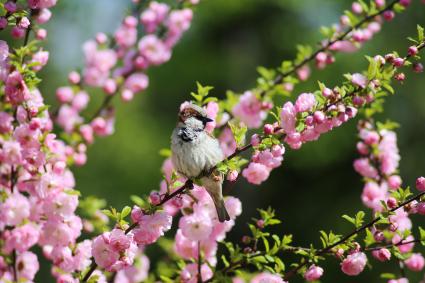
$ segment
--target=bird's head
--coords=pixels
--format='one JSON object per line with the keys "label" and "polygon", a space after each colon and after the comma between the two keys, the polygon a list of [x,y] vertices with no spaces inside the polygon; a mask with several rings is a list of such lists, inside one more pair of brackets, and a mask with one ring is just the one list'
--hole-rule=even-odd
{"label": "bird's head", "polygon": [[180,123],[184,124],[186,126],[197,129],[204,129],[206,125],[208,122],[212,122],[213,120],[207,117],[207,114],[205,110],[201,107],[191,103],[189,103],[183,107],[179,113],[178,118]]}

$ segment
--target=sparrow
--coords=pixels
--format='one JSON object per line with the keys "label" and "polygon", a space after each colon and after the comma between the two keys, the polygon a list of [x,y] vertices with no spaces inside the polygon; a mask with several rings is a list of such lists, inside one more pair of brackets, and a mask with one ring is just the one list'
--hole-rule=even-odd
{"label": "sparrow", "polygon": [[190,179],[200,178],[201,183],[211,197],[216,208],[218,218],[220,222],[228,221],[230,218],[225,206],[222,194],[222,187],[224,175],[213,168],[224,159],[224,155],[219,144],[218,140],[205,130],[206,123],[214,121],[208,117],[205,110],[197,105],[190,103],[182,108],[178,115],[178,123],[172,134],[171,139],[172,162],[177,172],[182,175]]}

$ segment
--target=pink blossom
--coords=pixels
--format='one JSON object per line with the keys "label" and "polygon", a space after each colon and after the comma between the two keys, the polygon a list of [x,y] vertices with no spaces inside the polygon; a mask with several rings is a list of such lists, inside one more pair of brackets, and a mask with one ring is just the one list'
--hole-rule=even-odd
{"label": "pink blossom", "polygon": [[284,281],[283,280],[280,276],[276,274],[272,274],[267,272],[263,272],[255,276],[251,279],[250,283],[286,283],[288,282]]}
{"label": "pink blossom", "polygon": [[295,132],[296,114],[296,110],[292,103],[290,102],[286,102],[288,103],[285,103],[282,109],[280,114],[281,122],[281,126],[285,133],[290,133]]}
{"label": "pink blossom", "polygon": [[124,48],[128,48],[132,46],[136,43],[137,39],[137,29],[134,27],[129,27],[125,25],[121,25],[117,30],[114,35],[116,41],[118,45],[124,47]]}
{"label": "pink blossom", "polygon": [[148,77],[145,74],[141,73],[134,73],[127,78],[124,85],[125,85],[125,88],[128,89],[134,93],[137,93],[144,90],[148,87],[149,81]]}
{"label": "pink blossom", "polygon": [[266,149],[266,150],[258,152],[258,151],[253,155],[252,160],[254,162],[262,164],[267,167],[271,169],[275,168],[280,167],[281,164],[283,160],[283,156],[276,156],[269,150],[271,149]]}
{"label": "pink blossom", "polygon": [[295,111],[298,112],[307,112],[312,110],[316,103],[316,100],[314,94],[310,93],[302,93],[297,99],[295,105]]}
{"label": "pink blossom", "polygon": [[306,81],[310,76],[310,67],[308,65],[304,65],[304,66],[300,68],[296,71],[298,78],[302,81]]}
{"label": "pink blossom", "polygon": [[[400,278],[398,279],[392,279],[387,282],[388,283],[409,283],[409,280],[406,278]],[[422,282],[423,281],[419,282],[422,283]]]}
{"label": "pink blossom", "polygon": [[365,254],[361,252],[357,252],[352,254],[351,254],[346,257],[341,264],[341,268],[344,273],[350,276],[356,276],[361,273],[364,269],[366,265],[367,261],[367,258]]}
{"label": "pink blossom", "polygon": [[323,268],[320,267],[313,264],[313,265],[310,266],[306,272],[305,271],[304,277],[308,282],[317,280],[322,276],[324,271]]}
{"label": "pink blossom", "polygon": [[35,53],[32,58],[31,63],[37,63],[37,65],[33,67],[34,69],[34,70],[38,71],[42,69],[47,63],[49,58],[49,52],[45,51],[39,51]]}
{"label": "pink blossom", "polygon": [[12,230],[6,230],[4,233],[5,242],[4,249],[6,253],[10,253],[15,250],[21,253],[29,249],[38,242],[39,235],[39,231],[37,226],[33,224],[29,223],[22,226],[17,227]]}
{"label": "pink blossom", "polygon": [[28,199],[20,193],[15,192],[7,197],[5,201],[0,204],[0,221],[9,226],[16,226],[22,223],[22,221],[30,216],[30,205]]}
{"label": "pink blossom", "polygon": [[80,112],[86,108],[89,102],[89,98],[90,99],[88,95],[85,91],[81,91],[77,93],[76,93],[72,101],[72,108]]}
{"label": "pink blossom", "polygon": [[170,9],[168,5],[164,3],[159,3],[155,1],[153,1],[149,3],[149,8],[144,11],[140,16],[140,19],[145,28],[148,33],[153,33],[156,29],[159,24],[164,21]]}
{"label": "pink blossom", "polygon": [[28,5],[33,9],[39,9],[48,8],[52,7],[56,5],[57,0],[28,0]]}
{"label": "pink blossom", "polygon": [[164,235],[164,232],[168,231],[171,227],[172,217],[164,212],[159,211],[151,215],[145,215],[141,212],[136,214],[132,213],[132,217],[133,221],[138,222],[139,226],[133,230],[134,236],[134,240],[139,244],[145,245],[150,244],[156,242],[158,238]]}
{"label": "pink blossom", "polygon": [[265,166],[265,165],[253,162],[251,162],[248,167],[243,170],[242,174],[250,183],[258,185],[268,179],[270,173],[270,169]]}
{"label": "pink blossom", "polygon": [[403,240],[399,234],[398,233],[393,236],[392,240],[391,240],[394,245],[397,245],[397,247],[401,253],[406,253],[410,252],[413,248],[415,244],[416,243],[412,242],[414,240],[413,236],[410,235],[408,236]]}
{"label": "pink blossom", "polygon": [[17,165],[21,164],[23,158],[22,155],[22,149],[20,143],[17,142],[12,140],[13,141],[5,141],[2,143],[2,147],[0,150],[0,160],[6,164],[13,165]]}
{"label": "pink blossom", "polygon": [[26,252],[21,253],[17,256],[16,261],[16,265],[15,267],[17,271],[17,275],[19,279],[20,282],[20,280],[27,281],[25,280],[31,281],[33,280],[35,276],[39,269],[39,263],[37,257],[34,253],[26,251]]}
{"label": "pink blossom", "polygon": [[71,102],[73,98],[74,94],[73,89],[70,87],[59,87],[56,91],[56,98],[62,103]]}
{"label": "pink blossom", "polygon": [[383,262],[387,261],[391,259],[391,253],[388,249],[384,248],[383,248],[376,250],[372,251],[372,255],[378,260],[382,262]]}
{"label": "pink blossom", "polygon": [[[187,283],[194,283],[198,282],[198,268],[197,264],[193,263],[186,265],[186,266],[183,270],[180,275],[182,282]],[[202,264],[201,267],[201,277],[203,282],[208,280],[212,278],[213,274],[213,272],[210,267],[206,264]]]}
{"label": "pink blossom", "polygon": [[257,98],[255,94],[250,91],[248,91],[239,97],[239,102],[233,107],[232,111],[233,115],[246,125],[247,127],[252,128],[258,128],[262,125],[262,121],[266,118],[267,114],[263,109],[261,101]]}
{"label": "pink blossom", "polygon": [[108,269],[119,260],[120,256],[119,252],[113,249],[109,242],[110,234],[107,232],[95,238],[92,245],[92,254],[97,265],[102,268]]}
{"label": "pink blossom", "polygon": [[351,75],[353,76],[352,77],[351,82],[356,85],[362,88],[365,88],[367,83],[367,78],[363,75],[359,73],[355,73]]}
{"label": "pink blossom", "polygon": [[12,124],[13,120],[14,120],[12,116],[5,112],[0,112],[0,133],[4,134],[9,132],[12,131],[13,128]]}
{"label": "pink blossom", "polygon": [[139,41],[138,46],[139,53],[152,65],[158,65],[168,61],[171,56],[171,50],[155,35],[151,34],[145,36]]}
{"label": "pink blossom", "polygon": [[124,269],[120,270],[116,275],[114,283],[136,283],[145,281],[147,278],[150,265],[149,259],[144,255],[141,255],[137,257],[139,260],[135,262],[136,263],[131,266],[129,266]]}
{"label": "pink blossom", "polygon": [[231,219],[234,219],[242,213],[242,204],[240,200],[234,197],[228,196],[230,197],[226,197],[225,201],[225,205]]}
{"label": "pink blossom", "polygon": [[73,242],[75,238],[74,234],[70,226],[64,223],[57,220],[50,220],[45,222],[42,227],[40,231],[41,232],[39,240],[39,244],[44,245],[60,246],[64,246],[68,245]]}
{"label": "pink blossom", "polygon": [[404,262],[409,269],[413,271],[417,272],[421,271],[424,267],[425,263],[424,257],[419,253],[414,253],[406,260]]}
{"label": "pink blossom", "polygon": [[366,206],[375,210],[376,211],[380,211],[382,210],[382,206],[381,201],[384,201],[386,196],[386,190],[378,186],[378,184],[374,182],[367,182],[363,188],[363,192],[361,198],[363,202]]}
{"label": "pink blossom", "polygon": [[96,42],[92,41],[88,41],[83,46],[85,57],[86,67],[83,73],[84,79],[87,84],[91,86],[102,86],[108,78],[111,68],[114,67],[117,61],[117,55],[113,50],[109,49],[98,50]]}
{"label": "pink blossom", "polygon": [[412,227],[412,223],[408,216],[408,213],[406,212],[402,209],[397,209],[394,215],[391,215],[389,216],[389,220],[391,223],[396,225],[398,230],[401,231],[410,230]]}
{"label": "pink blossom", "polygon": [[[198,255],[198,241],[194,241],[185,237],[180,229],[178,229],[175,238],[174,249],[177,254],[183,258],[188,260],[192,259],[196,259]],[[206,259],[211,260],[215,257],[217,250],[217,242],[211,239],[207,239],[200,242],[200,247],[202,252]]]}
{"label": "pink blossom", "polygon": [[398,167],[400,158],[399,151],[397,145],[397,138],[395,132],[386,130],[381,132],[382,139],[378,146],[379,152],[379,156],[381,164],[380,168],[383,173],[387,175],[390,175],[395,173]]}
{"label": "pink blossom", "polygon": [[77,110],[67,105],[62,105],[59,110],[59,112],[57,118],[57,122],[66,132],[70,133],[74,130],[75,126],[83,122],[83,119],[79,114]]}
{"label": "pink blossom", "polygon": [[368,158],[361,158],[355,160],[353,166],[354,164],[354,169],[361,175],[365,177],[371,178],[375,178],[378,176],[378,172],[369,162]]}
{"label": "pink blossom", "polygon": [[207,239],[210,235],[213,227],[212,222],[210,217],[204,213],[193,213],[193,214],[185,216],[180,219],[179,226],[181,229],[184,236],[194,241],[199,241]]}
{"label": "pink blossom", "polygon": [[36,20],[38,24],[42,24],[47,23],[50,19],[52,15],[52,13],[49,9],[45,8],[43,10],[42,8],[36,17]]}
{"label": "pink blossom", "polygon": [[6,80],[6,83],[4,91],[8,99],[9,99],[11,103],[15,104],[19,104],[25,101],[26,100],[30,99],[30,93],[27,86],[24,81],[22,75],[17,71],[13,71],[15,72],[10,73]]}
{"label": "pink blossom", "polygon": [[227,175],[227,180],[231,182],[237,181],[235,180],[237,179],[239,174],[238,171],[234,170],[232,170],[228,172]]}

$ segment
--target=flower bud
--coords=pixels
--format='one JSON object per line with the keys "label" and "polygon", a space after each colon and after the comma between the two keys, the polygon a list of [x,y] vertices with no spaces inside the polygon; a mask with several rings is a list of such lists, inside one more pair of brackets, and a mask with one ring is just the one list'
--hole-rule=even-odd
{"label": "flower bud", "polygon": [[411,56],[415,56],[418,52],[418,48],[414,45],[412,46],[410,46],[408,50],[408,54]]}
{"label": "flower bud", "polygon": [[149,198],[150,203],[154,205],[158,205],[159,204],[161,200],[161,196],[158,192],[154,191],[150,193]]}
{"label": "flower bud", "polygon": [[254,134],[251,138],[251,145],[254,146],[254,147],[259,145],[261,141],[259,136],[258,134]]}
{"label": "flower bud", "polygon": [[419,73],[423,72],[423,68],[424,69],[422,64],[420,63],[414,63],[413,66],[413,71],[417,73]]}
{"label": "flower bud", "polygon": [[264,127],[264,129],[263,130],[266,135],[268,135],[273,134],[274,130],[274,129],[273,125],[269,124],[265,124]]}
{"label": "flower bud", "polygon": [[421,191],[425,191],[425,178],[421,176],[422,177],[417,178],[416,181],[416,186],[417,190]]}
{"label": "flower bud", "polygon": [[397,207],[397,200],[393,197],[389,197],[386,202],[387,205],[389,209],[393,209],[393,208]]}
{"label": "flower bud", "polygon": [[227,175],[227,180],[231,182],[237,181],[236,180],[238,176],[238,172],[235,170],[231,170]]}
{"label": "flower bud", "polygon": [[256,224],[258,228],[262,229],[263,227],[264,229],[264,223],[265,225],[264,220],[260,219],[258,220],[257,220]]}
{"label": "flower bud", "polygon": [[383,14],[384,19],[388,21],[390,21],[395,17],[395,13],[393,11],[389,10],[387,12],[386,10]]}
{"label": "flower bud", "polygon": [[396,67],[400,67],[404,65],[404,59],[399,57],[395,58],[393,61],[393,65]]}
{"label": "flower bud", "polygon": [[391,252],[387,249],[385,248],[381,248],[383,249],[375,250],[372,253],[372,254],[376,259],[382,262],[384,262],[390,260],[391,256]]}
{"label": "flower bud", "polygon": [[309,282],[318,280],[322,276],[324,272],[323,268],[320,267],[313,264],[313,265],[310,266],[306,272],[305,271],[304,278]]}

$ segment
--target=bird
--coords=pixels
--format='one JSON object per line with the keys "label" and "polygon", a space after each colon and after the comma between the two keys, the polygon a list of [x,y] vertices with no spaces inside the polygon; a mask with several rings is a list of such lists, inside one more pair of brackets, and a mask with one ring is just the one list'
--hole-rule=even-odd
{"label": "bird", "polygon": [[189,179],[195,179],[200,178],[201,183],[211,197],[214,203],[219,221],[223,222],[231,220],[225,206],[222,193],[222,187],[224,175],[215,169],[216,165],[224,159],[224,155],[217,139],[205,130],[206,124],[213,121],[208,117],[204,108],[192,103],[188,103],[182,107],[178,115],[178,121],[176,126],[172,133],[171,140],[171,149],[172,153],[171,158],[174,167],[179,174]]}

